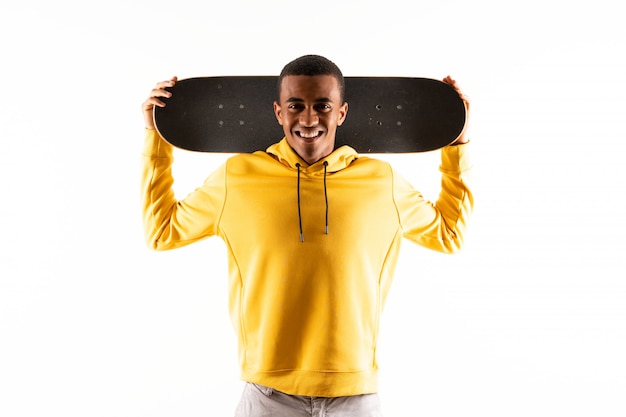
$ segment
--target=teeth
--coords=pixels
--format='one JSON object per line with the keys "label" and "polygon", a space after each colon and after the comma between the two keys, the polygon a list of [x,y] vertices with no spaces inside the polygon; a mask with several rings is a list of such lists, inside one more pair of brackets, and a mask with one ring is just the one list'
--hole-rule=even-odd
{"label": "teeth", "polygon": [[299,134],[301,137],[306,138],[313,138],[319,135],[319,132],[304,132],[300,131]]}

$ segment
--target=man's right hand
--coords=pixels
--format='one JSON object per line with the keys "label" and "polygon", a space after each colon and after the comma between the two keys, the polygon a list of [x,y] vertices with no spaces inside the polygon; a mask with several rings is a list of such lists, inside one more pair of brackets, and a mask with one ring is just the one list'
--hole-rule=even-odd
{"label": "man's right hand", "polygon": [[159,82],[151,92],[149,97],[142,105],[142,109],[144,117],[145,128],[154,130],[155,128],[153,117],[153,110],[155,106],[160,107],[165,107],[165,103],[159,98],[169,98],[172,94],[164,88],[174,86],[177,80],[177,76],[173,76],[170,80]]}

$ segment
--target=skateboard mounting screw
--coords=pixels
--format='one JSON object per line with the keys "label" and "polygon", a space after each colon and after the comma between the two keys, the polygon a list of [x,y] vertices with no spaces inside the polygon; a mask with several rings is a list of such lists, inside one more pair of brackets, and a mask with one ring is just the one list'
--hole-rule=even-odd
{"label": "skateboard mounting screw", "polygon": [[223,104],[219,104],[218,107],[219,109],[223,109],[224,105],[223,107]]}
{"label": "skateboard mounting screw", "polygon": [[383,109],[382,108],[382,105],[378,104],[380,105],[376,105],[376,109],[379,110]]}
{"label": "skateboard mounting screw", "polygon": [[240,120],[239,123],[240,125],[244,125],[244,121],[242,120]]}
{"label": "skateboard mounting screw", "polygon": [[220,127],[223,127],[224,123],[223,121],[219,121],[218,123]]}
{"label": "skateboard mounting screw", "polygon": [[245,106],[242,104],[240,104],[239,107],[241,109],[243,109]]}
{"label": "skateboard mounting screw", "polygon": [[402,105],[398,105],[396,106],[397,110],[402,110]]}

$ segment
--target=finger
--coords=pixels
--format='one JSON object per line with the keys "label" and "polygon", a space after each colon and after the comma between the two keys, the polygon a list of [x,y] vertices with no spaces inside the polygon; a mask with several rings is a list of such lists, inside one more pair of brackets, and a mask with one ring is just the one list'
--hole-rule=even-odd
{"label": "finger", "polygon": [[156,89],[163,89],[169,87],[173,87],[177,81],[179,79],[175,76],[168,80],[164,81],[157,83]]}
{"label": "finger", "polygon": [[169,98],[172,94],[171,92],[163,88],[155,88],[151,90],[150,97],[150,98],[157,97]]}
{"label": "finger", "polygon": [[469,97],[463,93],[459,85],[456,80],[454,80],[451,76],[447,75],[449,76],[444,77],[443,81],[447,84],[454,88],[457,92],[462,100],[466,103],[467,107],[469,107],[470,101]]}
{"label": "finger", "polygon": [[443,78],[443,82],[449,85],[454,88],[458,91],[460,91],[460,88],[456,80],[455,80],[449,75]]}
{"label": "finger", "polygon": [[165,88],[169,87],[173,87],[178,79],[175,75],[170,80],[159,82],[154,89],[151,90],[150,95],[146,101],[142,105],[142,109],[149,112],[155,107],[164,107],[167,105],[162,101],[158,98],[170,98],[173,94]]}
{"label": "finger", "polygon": [[163,97],[167,98],[171,97],[171,92],[166,89],[166,88],[174,86],[177,80],[177,77],[173,77],[172,79],[165,81],[160,82],[156,84],[155,88],[151,89],[150,97]]}
{"label": "finger", "polygon": [[150,97],[143,103],[142,108],[146,111],[150,111],[155,107],[165,107],[166,105],[164,102],[155,97]]}

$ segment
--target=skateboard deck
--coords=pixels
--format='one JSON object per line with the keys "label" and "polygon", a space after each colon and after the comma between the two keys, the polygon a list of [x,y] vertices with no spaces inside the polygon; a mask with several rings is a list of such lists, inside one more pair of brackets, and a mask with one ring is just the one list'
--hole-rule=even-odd
{"label": "skateboard deck", "polygon": [[[441,81],[427,78],[389,77],[345,77],[346,89],[345,96],[349,106],[346,120],[337,130],[335,146],[348,145],[360,153],[400,153],[423,152],[438,149],[453,142],[463,130],[466,120],[466,112],[464,104],[455,90]],[[261,151],[285,136],[273,113],[273,103],[277,97],[277,76],[229,76],[224,77],[199,77],[180,80],[170,89],[172,96],[164,100],[166,107],[155,107],[154,118],[157,130],[164,139],[176,147],[192,151],[234,153]]]}

